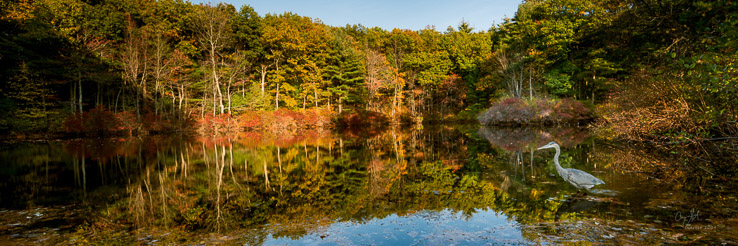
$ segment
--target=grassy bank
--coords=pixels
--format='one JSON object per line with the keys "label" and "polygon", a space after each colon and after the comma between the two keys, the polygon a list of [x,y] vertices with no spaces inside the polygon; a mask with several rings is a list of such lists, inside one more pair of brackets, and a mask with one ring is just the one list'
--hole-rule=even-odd
{"label": "grassy bank", "polygon": [[736,94],[730,94],[728,88],[711,88],[703,85],[717,83],[699,79],[708,75],[704,70],[694,71],[691,76],[674,75],[672,71],[651,70],[642,72],[625,81],[613,90],[608,101],[598,106],[595,110],[600,119],[593,125],[599,135],[612,139],[660,144],[670,144],[728,138],[738,136],[738,117],[735,113]]}

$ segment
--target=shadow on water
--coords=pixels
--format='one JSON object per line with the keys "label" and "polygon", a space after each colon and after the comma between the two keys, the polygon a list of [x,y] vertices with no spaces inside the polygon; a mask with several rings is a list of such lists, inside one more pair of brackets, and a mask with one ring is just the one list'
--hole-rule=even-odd
{"label": "shadow on water", "polygon": [[[101,139],[30,143],[1,147],[0,156],[5,162],[0,175],[0,241],[22,243],[124,242],[290,244],[336,243],[341,244],[559,243],[583,240],[603,243],[736,242],[736,183],[735,175],[723,175],[720,181],[704,177],[693,183],[692,173],[673,168],[653,168],[680,165],[672,159],[595,138],[584,129],[570,128],[539,129],[479,128],[475,126],[435,126],[422,129],[390,129],[374,135],[312,131],[274,135],[252,132],[221,138],[154,137],[140,139]],[[559,176],[553,163],[554,152],[535,149],[551,141],[561,143],[560,165],[564,168],[577,168],[606,182],[584,194]]]}
{"label": "shadow on water", "polygon": [[559,221],[562,215],[570,213],[575,213],[585,211],[590,209],[597,205],[599,201],[588,199],[585,197],[571,197],[566,200],[556,209],[555,216],[555,222]]}

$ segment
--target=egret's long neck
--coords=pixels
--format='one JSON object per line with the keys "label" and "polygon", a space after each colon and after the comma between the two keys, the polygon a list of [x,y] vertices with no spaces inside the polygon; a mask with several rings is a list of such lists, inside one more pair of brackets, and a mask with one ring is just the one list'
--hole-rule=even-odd
{"label": "egret's long neck", "polygon": [[557,171],[560,175],[562,175],[567,171],[561,167],[558,160],[560,155],[560,150],[559,146],[554,146],[556,151],[556,153],[554,159],[555,167]]}

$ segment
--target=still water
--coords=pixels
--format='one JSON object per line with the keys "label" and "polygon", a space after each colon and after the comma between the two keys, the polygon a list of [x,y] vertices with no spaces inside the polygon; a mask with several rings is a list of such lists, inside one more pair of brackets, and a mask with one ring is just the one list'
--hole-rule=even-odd
{"label": "still water", "polygon": [[[738,243],[738,183],[734,170],[718,174],[685,157],[661,156],[626,145],[596,139],[584,129],[569,128],[547,129],[494,129],[471,126],[443,126],[420,129],[391,129],[381,132],[308,132],[276,134],[247,133],[221,138],[158,136],[142,138],[86,139],[45,142],[5,144],[0,149],[0,244],[13,244],[194,244],[305,245],[411,245],[552,244],[583,241],[608,244],[703,243]],[[585,171],[607,183],[588,190],[580,190],[560,177],[553,164],[555,149],[535,150],[552,140],[561,144],[561,166]],[[678,165],[695,165],[695,169],[673,168]]]}

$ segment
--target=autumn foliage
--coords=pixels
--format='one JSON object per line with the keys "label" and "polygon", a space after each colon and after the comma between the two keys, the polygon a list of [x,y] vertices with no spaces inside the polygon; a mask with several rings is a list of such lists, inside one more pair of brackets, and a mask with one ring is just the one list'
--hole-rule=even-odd
{"label": "autumn foliage", "polygon": [[340,125],[347,127],[363,127],[371,125],[379,125],[388,124],[389,120],[386,115],[378,112],[370,111],[359,111],[357,112],[349,113],[345,113],[338,116],[338,121]]}
{"label": "autumn foliage", "polygon": [[513,97],[501,99],[489,109],[478,116],[478,120],[483,124],[492,125],[533,125],[540,124],[544,125],[561,124],[574,124],[592,120],[591,110],[578,101],[566,98],[558,100],[537,99],[529,100]]}
{"label": "autumn foliage", "polygon": [[168,119],[149,111],[141,116],[141,121],[138,120],[135,112],[127,111],[114,112],[101,105],[88,111],[82,113],[78,113],[68,116],[64,122],[63,126],[65,133],[80,134],[90,136],[117,135],[128,135],[139,134],[143,132],[154,133],[168,132],[182,128]]}
{"label": "autumn foliage", "polygon": [[366,135],[370,136],[378,134],[390,124],[390,119],[385,115],[381,113],[372,111],[361,111],[357,110],[356,112],[339,114],[337,118],[337,125],[344,129],[347,134],[352,135]]}
{"label": "autumn foliage", "polygon": [[195,127],[199,133],[204,134],[210,134],[215,135],[226,134],[238,131],[238,125],[236,120],[229,114],[221,114],[217,115],[211,114],[207,114],[202,118],[198,119],[195,124]]}
{"label": "autumn foliage", "polygon": [[279,109],[275,111],[249,111],[241,113],[235,120],[239,129],[244,130],[261,130],[269,132],[291,132],[304,129],[313,129],[328,128],[332,127],[331,114],[329,110],[318,109],[300,110]]}
{"label": "autumn foliage", "polygon": [[[608,103],[600,105],[597,109],[601,119],[595,125],[600,133],[610,137],[641,141],[654,140],[657,135],[658,141],[666,141],[681,140],[694,137],[699,134],[702,128],[694,116],[694,104],[691,104],[680,95],[674,84],[678,83],[667,76],[663,76],[657,79],[651,79],[648,74],[641,74],[626,82],[622,88],[617,88],[611,95]],[[641,83],[645,80],[650,83]]]}
{"label": "autumn foliage", "polygon": [[[90,135],[97,136],[104,135],[117,134],[128,131],[129,132],[133,132],[139,128],[139,124],[128,124],[129,113],[125,112],[115,113],[106,109],[104,106],[100,106],[85,112],[71,115],[64,121],[64,128],[66,132],[71,133]],[[126,125],[122,123],[126,121]]]}

